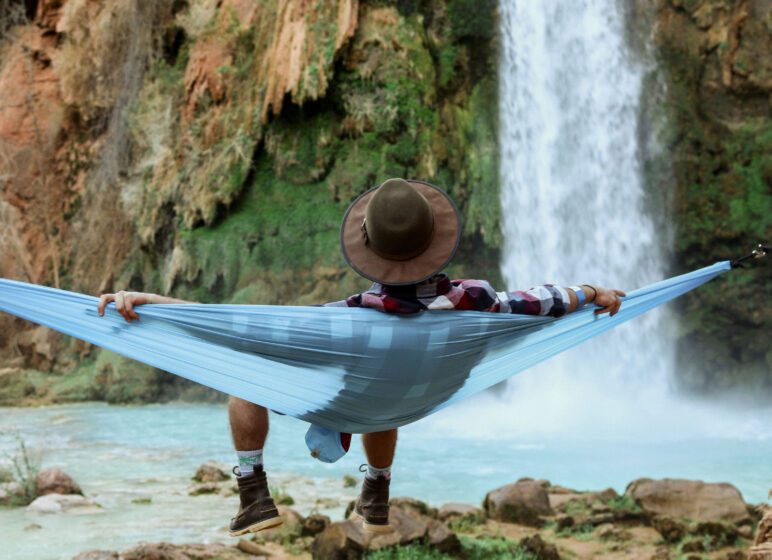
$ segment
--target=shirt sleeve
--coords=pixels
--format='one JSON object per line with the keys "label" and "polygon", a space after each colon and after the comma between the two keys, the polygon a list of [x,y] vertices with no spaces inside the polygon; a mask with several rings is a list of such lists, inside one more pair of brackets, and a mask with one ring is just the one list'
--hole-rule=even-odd
{"label": "shirt sleeve", "polygon": [[499,312],[505,312],[517,314],[542,315],[547,315],[555,317],[560,317],[566,314],[570,305],[570,298],[567,289],[549,284],[535,287],[525,291],[505,292],[498,292],[497,296],[500,302]]}

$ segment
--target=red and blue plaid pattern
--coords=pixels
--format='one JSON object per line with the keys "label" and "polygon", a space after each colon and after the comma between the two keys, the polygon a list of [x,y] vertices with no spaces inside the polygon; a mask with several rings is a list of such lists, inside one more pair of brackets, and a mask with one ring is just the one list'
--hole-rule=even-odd
{"label": "red and blue plaid pattern", "polygon": [[448,309],[538,315],[562,316],[568,311],[570,300],[567,291],[563,288],[550,285],[537,286],[526,291],[504,292],[495,292],[487,281],[467,279],[451,281],[447,275],[443,273],[421,283],[404,286],[389,286],[376,283],[366,292],[349,297],[344,303],[349,307],[365,307],[391,313],[415,313],[425,310]]}

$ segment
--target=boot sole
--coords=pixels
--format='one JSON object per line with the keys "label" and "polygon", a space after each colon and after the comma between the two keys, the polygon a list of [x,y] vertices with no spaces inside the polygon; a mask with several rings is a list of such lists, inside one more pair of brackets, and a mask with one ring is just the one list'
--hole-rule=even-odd
{"label": "boot sole", "polygon": [[249,533],[254,533],[276,527],[280,526],[283,522],[280,517],[276,517],[258,522],[238,531],[229,531],[229,536],[234,537],[243,535]]}
{"label": "boot sole", "polygon": [[368,523],[360,513],[355,510],[352,510],[352,513],[355,518],[361,520],[363,529],[369,532],[376,533],[389,533],[394,531],[393,527],[389,524],[376,524]]}

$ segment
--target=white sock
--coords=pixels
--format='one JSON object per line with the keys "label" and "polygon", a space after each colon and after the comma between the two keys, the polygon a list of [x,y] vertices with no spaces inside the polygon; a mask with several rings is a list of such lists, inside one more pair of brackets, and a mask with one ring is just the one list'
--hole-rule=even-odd
{"label": "white sock", "polygon": [[263,462],[263,449],[258,450],[246,451],[237,451],[238,465],[241,476],[248,476],[252,475],[256,466],[262,466]]}
{"label": "white sock", "polygon": [[379,477],[384,477],[387,479],[391,479],[391,467],[379,468],[374,467],[368,463],[365,477],[374,480]]}

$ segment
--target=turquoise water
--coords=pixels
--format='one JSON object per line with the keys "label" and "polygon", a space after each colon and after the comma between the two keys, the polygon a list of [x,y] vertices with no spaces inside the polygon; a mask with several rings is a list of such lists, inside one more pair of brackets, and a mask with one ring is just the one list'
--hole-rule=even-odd
{"label": "turquoise water", "polygon": [[[22,509],[0,509],[0,538],[6,558],[25,559],[71,558],[80,551],[93,548],[121,550],[143,541],[201,542],[230,541],[224,531],[237,506],[235,496],[187,496],[196,467],[208,459],[228,465],[233,461],[225,405],[178,404],[120,407],[101,404],[82,404],[29,409],[0,409],[0,462],[18,445],[12,435],[17,430],[30,448],[41,455],[42,465],[60,467],[80,483],[86,496],[103,506],[98,513],[33,514]],[[765,502],[772,480],[772,437],[676,437],[657,440],[605,436],[596,439],[564,427],[559,436],[528,436],[506,432],[501,425],[477,428],[473,420],[484,415],[479,403],[455,408],[401,430],[393,473],[392,495],[410,495],[437,506],[454,500],[479,505],[487,491],[525,476],[546,478],[557,484],[582,489],[614,488],[621,493],[630,481],[639,477],[677,477],[734,483],[749,503]],[[307,425],[291,418],[271,415],[272,426],[266,450],[266,464],[272,486],[283,488],[297,500],[296,508],[305,515],[314,509],[340,520],[346,503],[357,495],[357,488],[343,488],[343,474],[359,475],[356,468],[365,461],[360,443],[356,439],[348,456],[332,466],[310,459],[302,439]],[[140,498],[151,498],[150,505],[131,502]],[[30,524],[39,524],[41,529],[24,531]]]}

